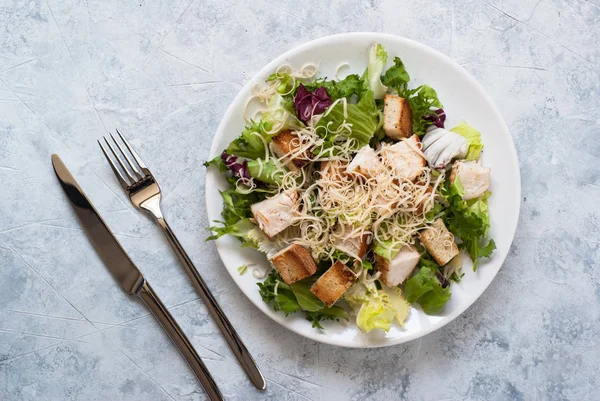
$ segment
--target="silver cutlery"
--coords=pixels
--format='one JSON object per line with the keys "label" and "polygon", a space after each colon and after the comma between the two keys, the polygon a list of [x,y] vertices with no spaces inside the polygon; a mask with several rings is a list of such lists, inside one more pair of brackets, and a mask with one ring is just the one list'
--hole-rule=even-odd
{"label": "silver cutlery", "polygon": [[127,293],[139,297],[160,323],[186,360],[198,378],[211,401],[220,401],[224,399],[210,373],[186,336],[170,313],[160,300],[142,274],[131,260],[71,174],[58,155],[54,154],[52,158],[53,167],[62,187],[71,203],[85,232],[109,271]]}
{"label": "silver cutlery", "polygon": [[111,133],[112,144],[107,138],[103,139],[119,167],[113,161],[102,143],[98,141],[102,151],[120,184],[127,193],[134,206],[149,213],[162,229],[169,243],[184,266],[185,270],[233,352],[246,373],[254,385],[261,390],[266,388],[266,381],[248,350],[220,307],[196,268],[165,219],[160,207],[161,191],[155,178],[128,142],[118,130],[115,130],[128,151],[126,151]]}

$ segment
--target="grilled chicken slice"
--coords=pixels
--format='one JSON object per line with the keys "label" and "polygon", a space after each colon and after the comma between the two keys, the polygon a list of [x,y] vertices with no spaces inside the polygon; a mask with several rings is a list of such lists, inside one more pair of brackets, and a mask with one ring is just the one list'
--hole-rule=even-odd
{"label": "grilled chicken slice", "polygon": [[414,135],[409,138],[390,146],[385,146],[381,151],[382,158],[385,159],[387,165],[391,166],[396,176],[411,181],[417,178],[422,172],[426,162],[421,151],[421,144],[417,135]]}
{"label": "grilled chicken slice", "polygon": [[297,205],[298,197],[297,192],[282,192],[273,197],[257,203],[251,206],[251,211],[260,228],[270,239],[291,225]]}
{"label": "grilled chicken slice", "polygon": [[404,282],[412,273],[419,261],[421,255],[413,246],[407,245],[400,249],[399,253],[390,261],[376,254],[375,259],[375,265],[379,272],[381,272],[380,279],[386,285],[391,287],[396,286]]}
{"label": "grilled chicken slice", "polygon": [[489,187],[490,183],[491,169],[483,167],[476,162],[472,161],[459,161],[461,160],[455,162],[452,168],[450,176],[450,181],[453,182],[458,178],[464,190],[463,199],[467,200],[477,198],[484,194]]}

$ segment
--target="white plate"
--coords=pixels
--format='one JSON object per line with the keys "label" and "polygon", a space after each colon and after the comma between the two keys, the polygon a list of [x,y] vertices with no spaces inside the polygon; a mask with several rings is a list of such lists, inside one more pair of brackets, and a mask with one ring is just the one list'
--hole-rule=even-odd
{"label": "white plate", "polygon": [[[323,38],[307,43],[289,51],[272,61],[247,83],[231,104],[219,126],[212,145],[210,158],[217,156],[242,131],[244,124],[242,109],[250,95],[252,86],[265,80],[279,66],[286,63],[297,69],[309,61],[319,64],[319,76],[333,77],[338,66],[344,62],[351,66],[340,71],[343,76],[352,73],[363,74],[367,64],[369,47],[375,42],[383,43],[388,53],[390,66],[395,55],[401,57],[411,77],[410,87],[426,83],[436,90],[447,114],[446,127],[452,127],[464,120],[481,131],[484,144],[483,164],[493,170],[490,190],[494,193],[489,202],[491,223],[490,236],[496,241],[497,249],[490,260],[481,260],[476,274],[472,271],[470,261],[465,256],[464,277],[460,284],[452,284],[452,297],[439,316],[428,316],[415,307],[404,328],[394,327],[387,333],[377,330],[367,334],[360,331],[354,323],[324,322],[325,331],[316,330],[301,314],[286,317],[263,302],[258,292],[257,281],[250,273],[240,275],[236,269],[243,264],[269,265],[264,255],[250,249],[242,249],[236,239],[226,236],[216,241],[216,246],[225,266],[240,289],[259,309],[286,328],[315,341],[346,347],[382,347],[401,343],[421,337],[447,324],[468,308],[486,289],[499,270],[508,252],[516,229],[520,204],[520,175],[516,151],[507,127],[493,102],[474,78],[456,63],[441,53],[422,44],[400,37],[376,33],[348,33]],[[209,221],[219,220],[222,207],[222,200],[217,189],[225,189],[227,184],[224,178],[212,168],[206,175],[206,198]]]}

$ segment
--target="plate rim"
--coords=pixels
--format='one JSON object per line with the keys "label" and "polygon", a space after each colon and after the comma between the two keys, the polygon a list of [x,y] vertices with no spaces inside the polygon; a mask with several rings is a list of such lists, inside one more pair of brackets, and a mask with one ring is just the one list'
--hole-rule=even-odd
{"label": "plate rim", "polygon": [[[363,31],[333,34],[307,41],[286,51],[273,59],[252,76],[241,88],[231,102],[222,117],[212,138],[212,142],[209,153],[209,161],[222,152],[217,148],[218,134],[224,131],[224,126],[226,122],[234,112],[234,106],[245,91],[253,86],[258,78],[266,76],[288,58],[298,53],[316,46],[322,45],[342,39],[367,38],[375,42],[384,38],[391,41],[398,41],[417,48],[436,57],[443,59],[456,67],[484,99],[491,108],[492,113],[497,117],[501,124],[500,129],[505,132],[509,142],[509,147],[517,181],[514,185],[515,189],[516,207],[514,223],[508,229],[511,238],[506,253],[495,257],[501,257],[500,266],[489,281],[472,292],[474,296],[472,301],[454,310],[443,319],[415,333],[390,339],[384,342],[369,344],[354,344],[335,340],[315,330],[309,333],[305,332],[285,323],[286,318],[271,309],[267,309],[270,313],[265,312],[264,306],[247,295],[245,290],[238,284],[236,275],[225,265],[224,256],[217,240],[215,244],[221,262],[235,283],[247,299],[264,314],[285,328],[305,338],[322,343],[347,348],[363,349],[368,348],[379,348],[397,345],[418,339],[442,328],[462,314],[476,302],[496,278],[503,266],[511,246],[514,241],[520,215],[522,189],[521,184],[520,164],[514,141],[507,124],[494,101],[481,85],[466,69],[444,53],[425,44],[402,36],[385,33]],[[211,171],[207,171],[204,182],[206,213],[210,222],[209,205],[212,192],[207,191],[207,178]]]}

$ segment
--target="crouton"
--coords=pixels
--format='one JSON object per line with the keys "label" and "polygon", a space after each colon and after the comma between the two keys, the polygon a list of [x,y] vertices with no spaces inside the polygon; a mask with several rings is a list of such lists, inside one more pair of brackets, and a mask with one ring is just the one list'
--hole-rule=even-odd
{"label": "crouton", "polygon": [[317,266],[309,251],[304,247],[295,243],[278,252],[272,257],[271,261],[285,283],[289,285],[312,275],[316,272]]}
{"label": "crouton", "polygon": [[[334,244],[335,248],[345,253],[354,258],[361,260],[365,255],[368,249],[369,234],[362,234],[358,234],[345,239],[341,238]],[[347,225],[343,228],[343,232],[349,234],[354,229],[351,225]]]}
{"label": "crouton", "polygon": [[490,182],[491,169],[483,167],[476,162],[472,161],[459,161],[461,160],[455,162],[452,168],[449,181],[454,182],[458,177],[464,190],[463,199],[466,200],[477,198],[484,194],[485,191],[489,188]]}
{"label": "crouton", "polygon": [[333,305],[356,280],[356,276],[353,271],[340,261],[336,261],[334,265],[329,268],[311,287],[309,290],[329,307]]}
{"label": "crouton", "polygon": [[[295,153],[299,150],[300,144],[298,135],[294,132],[290,130],[284,130],[272,138],[271,145],[271,149],[277,157],[281,158],[289,154]],[[286,166],[292,171],[296,171],[304,166],[309,162],[309,158],[313,156],[309,151],[306,151],[292,159],[286,158]]]}
{"label": "crouton", "polygon": [[407,100],[398,96],[386,94],[384,98],[384,117],[383,128],[387,136],[393,139],[409,138],[412,134],[412,113]]}
{"label": "crouton", "polygon": [[396,286],[404,282],[412,273],[419,261],[421,255],[413,246],[407,245],[400,249],[399,253],[390,261],[379,255],[375,254],[375,266],[381,274],[380,275],[381,281],[386,285],[391,287]]}
{"label": "crouton", "polygon": [[423,172],[426,162],[421,151],[421,145],[418,136],[414,135],[409,138],[390,146],[383,147],[381,152],[382,158],[386,160],[387,165],[391,166],[397,177],[412,181],[418,177]]}
{"label": "crouton", "polygon": [[460,252],[457,245],[454,241],[454,237],[447,229],[442,219],[437,218],[432,224],[432,225],[419,233],[419,240],[429,253],[440,266],[444,266]]}
{"label": "crouton", "polygon": [[337,160],[329,160],[320,162],[320,170],[319,172],[322,179],[331,179],[335,180],[337,179],[341,179],[343,173],[346,168],[347,164],[348,163]]}
{"label": "crouton", "polygon": [[273,197],[257,203],[251,206],[251,211],[261,230],[270,238],[276,235],[291,225],[298,199],[298,194],[295,192],[283,192]]}
{"label": "crouton", "polygon": [[368,178],[375,176],[382,167],[381,163],[375,151],[368,145],[359,150],[359,151],[347,167],[346,172],[353,174],[359,174],[364,176]]}

